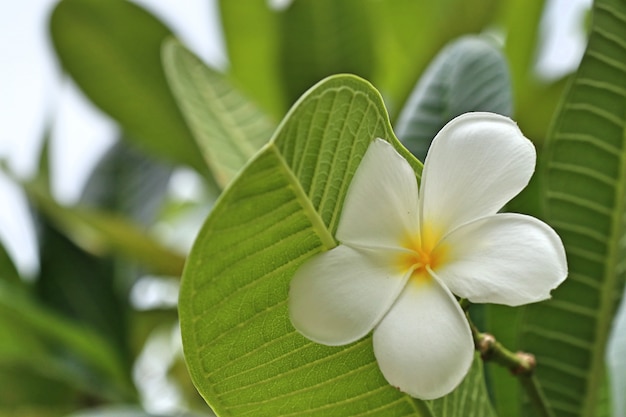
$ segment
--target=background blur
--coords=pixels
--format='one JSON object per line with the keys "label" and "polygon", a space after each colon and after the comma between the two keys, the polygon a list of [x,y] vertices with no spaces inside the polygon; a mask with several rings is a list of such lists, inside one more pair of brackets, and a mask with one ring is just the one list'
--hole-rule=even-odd
{"label": "background blur", "polygon": [[[49,138],[47,148],[51,194],[58,203],[71,206],[79,201],[90,174],[100,159],[125,133],[116,122],[93,105],[72,79],[64,74],[52,45],[49,32],[49,18],[57,0],[31,0],[26,2],[8,1],[0,2],[0,57],[2,76],[0,80],[0,158],[5,169],[0,172],[0,241],[15,264],[22,280],[35,282],[41,270],[40,253],[35,224],[24,193],[15,181],[27,181],[35,177],[41,169],[41,155],[45,138]],[[180,345],[172,309],[176,306],[176,279],[156,278],[142,273],[143,278],[133,282],[128,293],[134,308],[139,311],[153,311],[164,306],[167,326],[147,326],[151,334],[142,340],[141,354],[132,360],[134,382],[138,387],[141,402],[146,410],[156,413],[175,413],[188,408],[202,409],[202,400],[184,393],[194,391],[185,385],[185,370],[180,359]],[[536,47],[532,48],[532,64],[520,79],[543,86],[556,85],[577,68],[585,43],[585,25],[591,0],[548,0],[542,9],[538,26]],[[228,71],[230,65],[223,36],[218,2],[214,0],[135,0],[134,2],[160,19],[190,49],[216,70]],[[168,185],[165,199],[173,206],[197,203],[198,210],[175,211],[184,218],[174,221],[161,211],[152,231],[168,246],[184,255],[207,211],[207,190],[199,176],[190,169],[174,165],[172,174],[164,177]],[[499,16],[481,29],[505,44],[507,37],[507,17]],[[516,108],[522,112],[533,104],[518,95]],[[534,132],[544,132],[547,126],[537,121]],[[273,2],[272,7],[288,7],[284,2]],[[152,317],[145,321],[160,320]]]}
{"label": "background blur", "polygon": [[[115,141],[119,131],[114,122],[91,104],[71,80],[64,76],[51,47],[48,32],[48,18],[56,0],[32,0],[28,2],[1,2],[0,7],[0,29],[4,35],[0,40],[0,57],[3,77],[0,82],[0,157],[17,176],[24,177],[33,176],[45,129],[51,129],[52,185],[55,197],[66,203],[75,202],[96,160]],[[546,2],[541,23],[541,47],[536,58],[535,71],[539,78],[556,79],[573,71],[578,64],[585,45],[584,19],[592,0],[550,0]],[[135,2],[161,18],[188,47],[209,64],[223,70],[228,64],[222,37],[216,0],[186,0],[182,3],[171,0],[135,0]],[[16,188],[0,175],[0,201],[4,202],[0,208],[0,236],[20,270],[27,276],[32,275],[37,267],[32,227],[25,215],[25,203]]]}

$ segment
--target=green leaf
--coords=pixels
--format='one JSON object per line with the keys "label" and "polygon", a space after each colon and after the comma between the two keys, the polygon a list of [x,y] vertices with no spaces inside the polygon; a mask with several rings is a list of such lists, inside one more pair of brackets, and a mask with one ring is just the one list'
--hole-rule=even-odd
{"label": "green leaf", "polygon": [[543,0],[507,0],[501,9],[501,20],[500,25],[505,28],[504,49],[511,73],[515,114],[515,119],[526,136],[532,139],[536,146],[540,148],[548,134],[553,117],[557,109],[568,81],[568,76],[547,84],[545,80],[538,79],[535,69],[537,57],[543,45],[541,21],[546,9],[547,2]]}
{"label": "green leaf", "polygon": [[[58,367],[52,366],[54,359],[37,332],[33,332],[11,314],[5,311],[0,300],[0,370],[0,386],[4,387],[0,392],[0,416],[12,417],[19,415],[21,411],[30,412],[32,416],[47,415],[59,416],[72,409],[80,400],[80,392],[71,386],[68,380],[67,369],[63,369],[63,374],[57,373]],[[14,291],[21,291],[19,287],[6,286]],[[0,287],[4,288],[4,284],[0,283]],[[45,415],[43,411],[50,413]]]}
{"label": "green leaf", "polygon": [[[540,26],[542,15],[545,9],[546,0],[507,0],[504,4],[502,15],[503,24],[506,28],[505,51],[510,65],[516,102],[520,101],[520,97],[529,97],[527,89],[533,78],[533,67],[541,45],[539,41],[540,35]],[[537,96],[529,95],[533,102],[537,100]]]}
{"label": "green leaf", "polygon": [[511,73],[515,114],[515,120],[527,137],[531,138],[536,146],[540,147],[547,136],[551,123],[568,81],[567,77],[548,83],[538,77],[535,68],[536,60],[544,44],[543,40],[541,22],[546,10],[547,1],[543,0],[506,0],[501,7],[499,25],[503,27],[506,34],[504,38],[504,49]]}
{"label": "green leaf", "polygon": [[118,291],[114,277],[114,264],[110,258],[101,258],[85,252],[70,241],[44,218],[39,221],[39,244],[40,273],[33,285],[39,302],[49,308],[96,331],[115,348],[119,356],[129,364],[131,363],[126,340],[128,336],[126,298]]}
{"label": "green leaf", "polygon": [[626,415],[626,398],[623,394],[626,390],[626,304],[623,299],[613,323],[612,330],[607,349],[608,386],[607,388],[610,392],[610,396],[615,416],[622,416]]}
{"label": "green leaf", "polygon": [[282,82],[278,73],[279,39],[278,14],[268,6],[268,0],[219,0],[219,6],[225,43],[230,63],[230,73],[245,94],[247,94],[276,120],[283,117],[286,110],[286,106]]}
{"label": "green leaf", "polygon": [[[77,206],[107,212],[128,220],[137,231],[145,233],[142,229],[148,229],[155,221],[163,206],[173,167],[140,151],[127,140],[119,140],[104,154],[92,172],[85,185]],[[109,256],[102,257],[87,253],[78,254],[79,250],[72,242],[64,242],[63,246],[81,260],[82,271],[73,268],[65,273],[54,274],[55,280],[65,281],[67,277],[73,276],[80,281],[99,276],[99,280],[110,282],[118,298],[126,305],[128,300],[128,293],[140,274],[146,273],[144,269],[131,260],[116,258]],[[97,294],[80,285],[75,285],[88,293],[82,296],[84,304],[88,305],[90,298],[98,298]],[[64,263],[57,260],[50,262],[60,269],[64,269]],[[102,310],[101,315],[110,316],[117,316],[117,310],[109,314]],[[50,251],[61,252],[61,248],[49,247]],[[62,242],[61,236],[55,237]],[[124,337],[129,333],[124,330]],[[52,287],[59,285],[51,283]]]}
{"label": "green leaf", "polygon": [[141,228],[133,222],[120,215],[99,210],[82,207],[69,207],[61,206],[46,193],[31,184],[26,184],[24,188],[28,195],[40,211],[48,217],[67,235],[79,246],[91,254],[102,255],[113,250],[144,265],[152,272],[156,274],[179,276],[185,260],[183,256],[164,247],[152,238]]}
{"label": "green leaf", "polygon": [[596,416],[605,377],[605,351],[610,327],[622,294],[625,279],[624,256],[626,187],[626,3],[615,0],[600,0],[595,3],[592,29],[588,47],[580,67],[571,84],[546,144],[544,160],[540,172],[543,176],[543,196],[546,218],[562,237],[568,257],[569,277],[554,293],[550,301],[526,307],[522,320],[520,340],[523,349],[536,354],[538,365],[536,373],[557,416]]}
{"label": "green leaf", "polygon": [[447,45],[429,66],[419,81],[401,112],[396,125],[396,132],[403,144],[419,159],[423,161],[432,140],[439,131],[448,121],[461,114],[472,111],[486,111],[511,116],[512,110],[511,85],[506,60],[501,51],[490,40],[477,36],[465,36]]}
{"label": "green leaf", "polygon": [[275,127],[264,113],[232,86],[224,76],[203,64],[198,58],[176,41],[171,40],[164,45],[163,58],[167,76],[176,98],[203,154],[205,159],[219,186],[225,187],[254,154],[270,139]]}
{"label": "green leaf", "polygon": [[21,281],[19,274],[13,261],[7,252],[4,246],[0,240],[0,282],[1,280],[17,283]]}
{"label": "green leaf", "polygon": [[485,384],[483,372],[483,363],[478,353],[476,353],[472,366],[467,376],[458,388],[448,395],[440,399],[432,401],[431,404],[433,415],[437,417],[496,417],[490,403]]}
{"label": "green leaf", "polygon": [[0,281],[0,334],[5,337],[0,338],[0,368],[19,369],[20,366],[31,371],[32,375],[45,377],[68,384],[75,388],[103,399],[124,400],[132,400],[135,394],[131,381],[122,363],[108,342],[97,333],[86,327],[60,317],[54,312],[37,304],[35,300],[19,288]]}
{"label": "green leaf", "polygon": [[206,174],[204,162],[167,85],[161,62],[161,43],[173,33],[151,15],[131,2],[120,0],[62,0],[56,6],[51,16],[50,27],[54,47],[63,66],[89,98],[104,111],[118,121],[136,143],[146,150],[174,162],[187,164]]}
{"label": "green leaf", "polygon": [[335,76],[325,80],[309,91],[292,109],[269,144],[248,165],[223,194],[201,231],[189,257],[182,283],[179,308],[184,349],[189,369],[197,388],[219,416],[236,416],[252,413],[256,416],[347,416],[363,413],[373,416],[429,416],[425,403],[414,400],[388,385],[378,370],[369,337],[348,346],[328,347],[310,342],[293,329],[288,318],[287,297],[289,282],[296,269],[311,256],[335,246],[334,235],[348,184],[370,142],[377,137],[387,139],[420,173],[420,165],[394,138],[380,94],[366,82],[353,76]]}
{"label": "green leaf", "polygon": [[[0,364],[0,385],[11,388],[0,390],[0,417],[60,417],[77,407],[84,398],[76,391],[63,382],[45,375],[45,371],[37,370],[14,364]],[[38,364],[45,368],[45,363]]]}
{"label": "green leaf", "polygon": [[148,226],[154,223],[164,201],[172,172],[172,167],[140,151],[127,140],[119,140],[101,158],[89,177],[84,187],[78,204],[97,209],[118,213],[143,226]]}
{"label": "green leaf", "polygon": [[360,0],[299,0],[294,2],[280,14],[280,42],[279,71],[285,87],[288,103],[292,103],[309,88],[324,77],[339,73],[352,73],[370,80],[375,64],[375,57],[373,45],[373,24],[368,13],[368,7]]}
{"label": "green leaf", "polygon": [[[506,368],[494,363],[488,363],[485,370],[488,388],[498,415],[509,417],[519,417],[522,412],[522,388],[519,380]],[[524,309],[502,305],[490,304],[483,306],[486,318],[484,329],[479,329],[492,334],[502,345],[513,351],[518,350],[520,345],[519,336],[519,328]]]}
{"label": "green leaf", "polygon": [[[613,407],[610,383],[609,379],[608,374],[605,374],[605,377],[601,384],[599,390],[598,399],[596,403],[596,417],[609,417],[620,416],[620,414],[614,413],[612,411]],[[619,398],[623,398],[623,391],[620,391],[614,395],[617,395]]]}
{"label": "green leaf", "polygon": [[434,1],[394,0],[393,2],[379,1],[360,3],[359,8],[367,4],[371,9],[371,18],[375,23],[373,42],[376,52],[376,67],[373,80],[383,93],[391,114],[397,114],[418,78],[435,55],[451,40],[468,33],[479,33],[492,24],[497,11],[502,7],[502,0],[456,0]]}

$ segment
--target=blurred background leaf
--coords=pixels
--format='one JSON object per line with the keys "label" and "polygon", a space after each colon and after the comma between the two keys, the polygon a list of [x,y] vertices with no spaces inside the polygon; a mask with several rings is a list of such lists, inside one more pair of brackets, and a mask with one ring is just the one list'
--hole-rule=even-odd
{"label": "blurred background leaf", "polygon": [[19,283],[21,280],[18,272],[12,260],[6,250],[0,241],[0,281],[6,281],[15,283]]}
{"label": "blurred background leaf", "polygon": [[279,72],[285,91],[288,103],[293,103],[307,90],[322,79],[330,75],[342,73],[351,73],[371,80],[375,64],[373,42],[374,33],[367,6],[361,0],[300,0],[295,2],[279,14]]}
{"label": "blurred background leaf", "polygon": [[492,0],[478,0],[470,2],[459,0],[449,0],[434,2],[417,2],[410,0],[396,0],[392,2],[376,1],[371,2],[371,18],[375,20],[373,40],[376,50],[376,59],[377,65],[373,80],[374,84],[381,90],[394,121],[420,75],[443,46],[453,39],[465,34],[479,33],[489,26],[496,18],[498,11],[508,3]]}
{"label": "blurred background leaf", "polygon": [[460,386],[456,388],[453,392],[439,399],[430,402],[433,417],[448,417],[469,416],[496,417],[487,390],[485,383],[483,369],[483,362],[478,353],[475,353],[475,357],[470,370]]}
{"label": "blurred background leaf", "polygon": [[202,157],[167,85],[160,57],[161,43],[172,35],[171,31],[156,18],[131,2],[120,0],[101,1],[97,0],[62,0],[56,6],[50,20],[51,35],[58,56],[64,68],[92,101],[113,118],[128,132],[130,140],[135,141],[141,148],[173,162],[186,164],[205,174],[206,170]]}
{"label": "blurred background leaf", "polygon": [[230,74],[238,83],[244,93],[249,95],[256,102],[276,121],[280,120],[284,115],[288,107],[284,95],[283,87],[278,70],[279,50],[279,36],[278,21],[279,17],[276,12],[269,7],[267,0],[219,0],[219,8],[225,43],[230,63]]}
{"label": "blurred background leaf", "polygon": [[461,114],[474,111],[486,111],[512,117],[512,104],[511,83],[506,60],[502,52],[489,40],[481,37],[465,36],[447,45],[437,56],[425,71],[399,115],[395,128],[396,133],[402,142],[419,160],[424,161],[432,139],[446,123]]}
{"label": "blurred background leaf", "polygon": [[67,406],[77,406],[80,402],[121,401],[129,401],[135,397],[134,389],[126,370],[126,365],[120,358],[109,340],[83,325],[76,324],[38,303],[36,299],[26,292],[10,284],[0,282],[0,307],[3,336],[0,343],[0,379],[7,381],[10,376],[24,372],[36,386],[4,384],[3,397],[8,402],[3,402],[1,408],[21,405],[11,401],[23,397],[36,397],[41,394],[43,399],[48,397],[44,387],[49,386],[64,397],[75,399]]}
{"label": "blurred background leaf", "polygon": [[207,66],[197,57],[178,42],[171,40],[164,44],[163,60],[167,76],[175,96],[207,163],[219,187],[224,188],[263,145],[269,141],[275,127],[268,117],[252,102],[231,85],[223,75]]}
{"label": "blurred background leaf", "polygon": [[100,210],[83,207],[64,207],[36,188],[26,188],[35,205],[77,244],[87,251],[95,255],[111,254],[112,249],[125,257],[139,261],[154,273],[169,275],[180,275],[184,261],[184,256],[164,247],[158,242],[152,238],[138,225],[123,216]]}

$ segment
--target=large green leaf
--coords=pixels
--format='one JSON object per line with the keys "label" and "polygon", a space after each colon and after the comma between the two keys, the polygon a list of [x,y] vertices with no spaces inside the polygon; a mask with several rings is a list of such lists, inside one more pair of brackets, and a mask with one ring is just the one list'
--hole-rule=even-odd
{"label": "large green leaf", "polygon": [[370,79],[375,65],[375,57],[373,45],[374,27],[368,12],[369,7],[360,0],[296,0],[284,11],[280,13],[280,30],[279,35],[280,44],[279,69],[287,96],[288,104],[292,103],[311,86],[326,76],[339,73],[351,73]]}
{"label": "large green leaf", "polygon": [[267,0],[219,0],[219,5],[225,44],[230,64],[230,73],[236,80],[244,92],[248,94],[266,111],[276,119],[282,118],[286,110],[285,97],[278,70],[279,40],[278,14],[270,8]]}
{"label": "large green leaf", "polygon": [[541,172],[544,181],[542,194],[547,221],[560,233],[566,248],[570,272],[567,281],[554,292],[552,300],[525,308],[521,326],[522,347],[536,355],[538,362],[537,375],[557,416],[595,416],[599,405],[601,388],[605,377],[605,351],[611,323],[622,295],[625,278],[624,258],[626,182],[626,2],[615,0],[600,0],[595,3],[590,41],[581,65],[571,84],[546,146]]}
{"label": "large green leaf", "polygon": [[126,341],[128,333],[127,324],[127,298],[118,291],[114,277],[114,264],[110,258],[97,257],[82,250],[61,233],[44,217],[38,221],[40,272],[33,286],[39,302],[49,308],[96,331],[115,347],[120,358],[124,358],[126,363],[131,364]]}
{"label": "large green leaf", "polygon": [[511,116],[512,110],[511,84],[506,61],[501,51],[491,42],[484,38],[476,36],[465,36],[447,45],[427,68],[401,112],[395,127],[399,139],[417,158],[423,161],[432,140],[440,129],[449,121],[460,114],[472,111],[487,111]]}
{"label": "large green leaf", "polygon": [[[527,88],[534,75],[533,67],[541,45],[540,41],[540,24],[545,5],[545,0],[507,0],[502,8],[502,24],[506,29],[505,50],[511,70],[511,75],[513,80],[514,94],[515,99],[519,101],[521,96],[527,98],[529,94]],[[536,101],[537,97],[530,96]]]}
{"label": "large green leaf", "polygon": [[179,307],[185,355],[191,375],[199,391],[219,416],[238,416],[252,413],[256,416],[437,416],[453,416],[452,411],[462,409],[482,416],[491,414],[482,379],[481,365],[479,361],[461,387],[449,397],[434,402],[431,406],[407,396],[387,384],[377,366],[369,337],[347,346],[329,347],[312,343],[295,331],[288,318],[287,297],[289,282],[296,269],[311,256],[335,246],[334,235],[345,195],[352,176],[370,142],[377,136],[389,140],[420,174],[421,166],[395,138],[380,96],[368,83],[354,76],[343,75],[328,78],[309,91],[292,109],[273,138],[224,192],[201,231],[190,255],[183,277]]}
{"label": "large green leaf", "polygon": [[476,353],[475,358],[469,373],[460,386],[450,394],[444,397],[431,402],[431,407],[433,416],[440,417],[495,417],[486,389],[483,372],[483,363],[478,353]]}
{"label": "large green leaf", "polygon": [[89,98],[99,107],[119,122],[122,126],[142,148],[175,162],[187,164],[206,174],[204,162],[167,85],[161,62],[161,43],[173,33],[151,15],[131,2],[122,0],[61,0],[53,11],[50,23],[53,44],[63,66]]}
{"label": "large green leaf", "polygon": [[360,2],[359,7],[370,7],[371,17],[375,23],[372,40],[376,51],[374,81],[383,93],[392,115],[397,114],[417,80],[428,64],[444,45],[456,38],[468,33],[479,33],[492,22],[503,2],[499,0],[456,0],[434,1],[396,0],[389,1]]}
{"label": "large green leaf", "polygon": [[268,141],[275,127],[268,117],[229,83],[223,75],[205,65],[194,55],[176,41],[172,40],[164,44],[163,59],[167,76],[173,91],[209,167],[219,185],[224,188],[254,154]]}

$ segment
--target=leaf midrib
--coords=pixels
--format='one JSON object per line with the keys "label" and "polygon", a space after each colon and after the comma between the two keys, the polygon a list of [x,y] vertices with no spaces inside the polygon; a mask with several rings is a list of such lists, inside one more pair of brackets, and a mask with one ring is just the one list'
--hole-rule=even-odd
{"label": "leaf midrib", "polygon": [[[626,202],[624,190],[626,190],[626,153],[623,148],[626,141],[624,125],[626,114],[621,118],[622,138],[622,146],[619,163],[619,173],[614,187],[616,204],[611,217],[612,229],[611,227],[608,249],[607,267],[604,278],[604,284],[601,288],[600,294],[602,302],[598,312],[599,324],[596,328],[596,340],[601,342],[595,344],[595,349],[592,349],[592,359],[590,369],[587,395],[583,404],[583,415],[591,417],[596,415],[599,392],[604,379],[605,362],[604,361],[606,346],[615,310],[614,293],[618,286],[619,277],[617,268],[620,262],[620,241],[625,236],[626,228],[624,217]],[[625,17],[609,6],[597,1],[595,6],[597,10],[609,13],[620,19]],[[626,49],[626,46],[621,43],[622,48]]]}
{"label": "leaf midrib", "polygon": [[[607,267],[604,278],[604,284],[600,290],[600,308],[598,312],[598,323],[595,340],[599,341],[592,350],[592,358],[589,376],[589,388],[583,408],[585,416],[592,417],[596,415],[597,399],[599,391],[604,379],[604,361],[606,346],[615,310],[614,293],[617,288],[619,272],[617,268],[620,262],[620,241],[625,236],[626,228],[623,219],[626,205],[624,191],[626,187],[626,152],[622,151],[620,157],[619,174],[614,188],[616,205],[611,217],[611,222],[614,226],[611,229],[608,248]],[[625,140],[624,130],[622,127],[622,144]]]}
{"label": "leaf midrib", "polygon": [[306,216],[310,221],[313,229],[319,237],[324,249],[329,250],[337,246],[337,243],[312,203],[295,174],[291,169],[287,162],[274,142],[267,146],[275,155],[280,162],[279,167],[285,176],[304,212]]}
{"label": "leaf midrib", "polygon": [[[203,96],[208,106],[214,108],[214,114],[217,120],[221,120],[222,124],[218,123],[216,127],[223,126],[225,136],[231,140],[232,145],[232,149],[239,153],[239,156],[244,163],[257,151],[252,145],[243,129],[239,128],[233,117],[233,112],[226,109],[222,100],[225,96],[218,93],[212,83],[203,83],[206,88],[198,91],[199,95]],[[200,66],[195,66],[189,70],[193,74],[193,78],[199,79],[203,78],[202,70]],[[229,84],[225,86],[229,90],[227,94],[236,94]],[[220,79],[216,81],[225,85]],[[237,109],[242,109],[239,105]]]}

